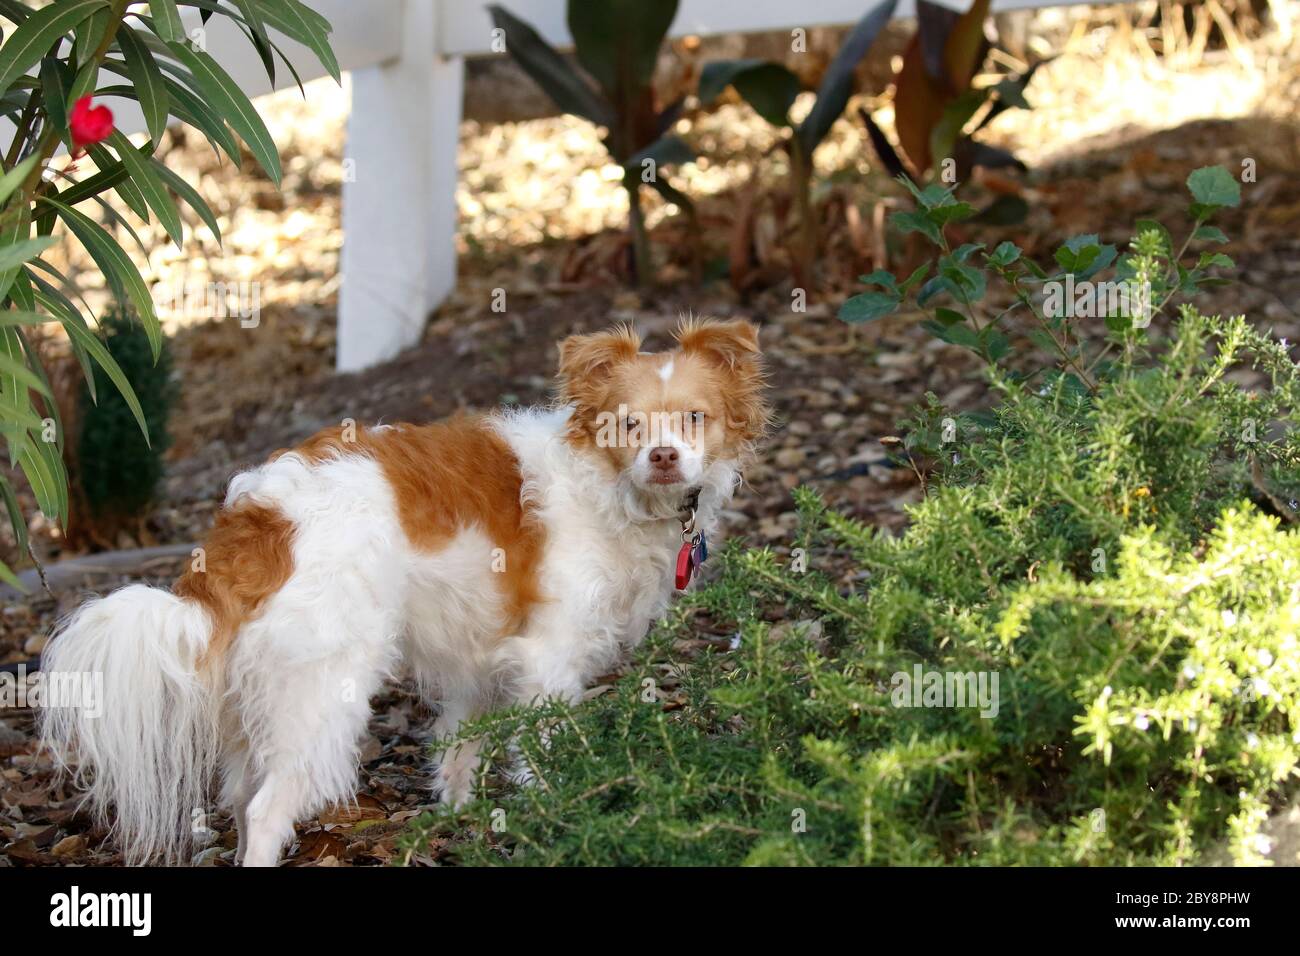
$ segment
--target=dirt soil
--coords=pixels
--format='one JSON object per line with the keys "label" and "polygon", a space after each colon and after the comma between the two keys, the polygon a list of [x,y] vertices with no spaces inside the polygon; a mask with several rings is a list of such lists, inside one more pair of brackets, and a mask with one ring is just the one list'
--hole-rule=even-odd
{"label": "dirt soil", "polygon": [[[342,138],[338,109],[294,122],[292,103],[272,108],[272,126],[285,156],[285,191],[216,163],[206,145],[184,137],[171,141],[169,158],[206,194],[221,196],[225,251],[198,228],[188,254],[157,253],[150,264],[163,281],[258,279],[266,289],[259,327],[245,330],[236,322],[169,322],[182,396],[172,426],[174,441],[157,505],[121,546],[199,542],[231,475],[331,424],[435,420],[454,411],[550,401],[557,342],[566,335],[633,320],[652,348],[667,344],[677,317],[688,313],[748,318],[759,324],[778,419],[773,435],[726,518],[729,534],[783,551],[795,521],[790,489],[809,482],[833,505],[882,528],[897,530],[921,492],[912,470],[891,461],[882,441],[929,391],[955,410],[974,410],[988,398],[974,358],[929,337],[909,315],[850,332],[834,316],[856,276],[882,264],[898,269],[916,251],[890,242],[875,222],[902,203],[902,191],[882,176],[854,131],[835,140],[836,159],[819,192],[823,238],[821,289],[804,312],[792,311],[787,271],[782,203],[760,147],[730,160],[761,173],[719,183],[702,200],[704,281],[693,281],[692,233],[682,217],[661,208],[653,218],[659,282],[642,293],[626,288],[626,239],[607,227],[609,183],[583,124],[564,118],[463,130],[462,275],[457,291],[433,318],[422,343],[382,366],[354,375],[332,375]],[[1042,126],[1006,130],[1002,141],[1040,160],[1023,180],[1031,215],[1015,227],[968,226],[963,238],[992,244],[1010,238],[1044,262],[1061,238],[1089,231],[1122,245],[1135,218],[1159,218],[1178,235],[1187,229],[1183,183],[1191,169],[1217,162],[1238,170],[1244,157],[1259,156],[1261,120],[1254,116],[1191,121],[1155,133],[1125,125],[1065,143],[1033,142]],[[404,822],[428,807],[426,710],[403,685],[378,698],[364,751],[357,805],[300,824],[290,865],[372,865],[390,862]],[[1291,167],[1259,158],[1258,181],[1244,188],[1243,206],[1221,218],[1240,281],[1202,302],[1206,311],[1249,315],[1294,342],[1300,335],[1300,180]],[[115,864],[121,859],[33,745],[29,710],[0,714],[0,865]],[[77,605],[85,590],[6,601],[0,621],[0,666],[37,657],[54,622]],[[729,248],[746,204],[756,196],[749,263],[760,277],[739,293],[728,280]],[[160,560],[132,573],[86,577],[86,589],[102,593],[130,580],[168,586],[185,564],[185,558]],[[212,843],[195,854],[201,865],[230,865],[234,837],[228,817],[211,815]],[[727,106],[721,113],[694,118],[701,139],[754,141],[735,130],[739,107]],[[56,528],[36,520],[37,551],[46,562],[68,556]],[[511,152],[522,142],[552,144],[560,155],[532,161]],[[579,190],[606,189],[595,220],[585,216]],[[530,174],[579,185],[567,194],[527,180]],[[507,290],[507,312],[489,308],[497,288]],[[412,862],[437,863],[434,846]],[[19,560],[0,538],[0,557]]]}

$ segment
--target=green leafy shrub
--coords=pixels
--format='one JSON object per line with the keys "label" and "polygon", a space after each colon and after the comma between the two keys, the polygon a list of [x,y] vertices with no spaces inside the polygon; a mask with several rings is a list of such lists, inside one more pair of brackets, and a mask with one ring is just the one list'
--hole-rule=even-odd
{"label": "green leafy shrub", "polygon": [[139,514],[150,504],[164,469],[163,456],[171,442],[166,423],[177,391],[171,377],[171,355],[165,339],[156,363],[148,337],[138,324],[117,313],[101,318],[105,347],[121,369],[137,398],[151,439],[147,441],[125,399],[109,385],[106,374],[95,369],[96,395],[84,386],[81,392],[74,466],[71,470],[84,497],[85,515],[73,514],[71,524],[88,523],[109,538],[117,524]]}
{"label": "green leafy shrub", "polygon": [[[1259,828],[1269,810],[1295,793],[1300,761],[1300,531],[1282,526],[1295,506],[1260,478],[1295,479],[1300,372],[1282,345],[1241,318],[1210,318],[1186,304],[1159,338],[1109,316],[1118,342],[1087,383],[1063,367],[1012,372],[992,358],[987,366],[999,401],[980,416],[949,412],[932,399],[909,426],[934,456],[926,492],[901,536],[876,531],[827,508],[808,490],[797,491],[803,527],[788,560],[766,550],[724,549],[719,578],[680,604],[628,673],[605,694],[573,710],[555,705],[490,717],[465,732],[485,734],[497,767],[520,762],[536,780],[503,794],[497,781],[458,818],[446,813],[420,819],[406,841],[414,853],[432,836],[449,836],[452,859],[470,863],[575,864],[1184,864],[1201,862],[1225,844],[1239,863],[1266,863],[1269,847]],[[982,675],[991,694],[977,706],[908,706],[907,677]],[[1253,393],[1235,384],[1235,374],[1252,368],[1264,381]]]}

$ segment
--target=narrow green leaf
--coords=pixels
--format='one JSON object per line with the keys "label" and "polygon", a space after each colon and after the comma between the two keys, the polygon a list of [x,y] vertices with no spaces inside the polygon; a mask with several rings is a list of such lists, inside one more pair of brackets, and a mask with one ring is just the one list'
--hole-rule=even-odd
{"label": "narrow green leaf", "polygon": [[[14,245],[30,238],[31,224],[31,207],[24,202],[7,209],[0,217],[0,246]],[[7,269],[0,270],[0,301],[7,295],[21,265],[16,264]]]}
{"label": "narrow green leaf", "polygon": [[16,495],[8,481],[4,476],[0,474],[0,495],[4,500],[10,523],[14,533],[20,551],[26,551],[28,544],[28,532],[27,525],[18,502]]}
{"label": "narrow green leaf", "polygon": [[311,49],[332,78],[341,83],[341,73],[337,59],[328,42],[328,36],[332,29],[326,20],[323,28],[314,13],[296,0],[262,0],[262,14],[267,23],[277,30]]}
{"label": "narrow green leaf", "polygon": [[66,140],[69,125],[68,113],[71,82],[64,64],[55,57],[45,57],[41,60],[39,74],[47,116],[52,127]]}
{"label": "narrow green leaf", "polygon": [[40,159],[39,155],[33,154],[19,163],[0,178],[0,207],[4,204],[18,187],[25,181],[32,168]]}
{"label": "narrow green leaf", "polygon": [[118,301],[124,308],[132,304],[148,336],[155,361],[161,352],[161,328],[155,312],[149,289],[132,261],[112,237],[93,221],[75,209],[57,201],[42,197],[42,202],[52,205],[99,266],[113,290]]}
{"label": "narrow green leaf", "polygon": [[[6,272],[12,269],[16,272],[16,266],[29,260],[38,255],[47,248],[59,241],[52,237],[42,237],[40,238],[23,240],[6,246],[0,246],[0,272]],[[0,296],[9,290],[4,289]]]}
{"label": "narrow green leaf", "polygon": [[148,0],[153,20],[153,27],[161,39],[165,41],[183,42],[186,38],[184,27],[175,0]]}
{"label": "narrow green leaf", "polygon": [[15,81],[33,67],[58,39],[97,10],[106,6],[106,0],[65,0],[37,10],[19,26],[0,48],[0,89],[9,89]]}
{"label": "narrow green leaf", "polygon": [[[139,187],[131,179],[129,175],[115,184],[114,190],[127,206],[141,219],[146,222],[150,221],[149,207]],[[100,170],[108,169],[120,160],[101,144],[94,144],[87,147],[87,151]]]}
{"label": "narrow green leaf", "polygon": [[151,53],[133,29],[123,23],[116,36],[137,93],[151,139],[156,148],[165,130],[170,104],[162,73]]}
{"label": "narrow green leaf", "polygon": [[126,136],[115,130],[108,140],[129,172],[130,177],[179,249],[183,249],[183,229],[179,210],[163,182],[145,156],[141,155]]}
{"label": "narrow green leaf", "polygon": [[20,358],[16,359],[0,351],[0,377],[7,383],[7,387],[26,387],[48,397],[52,398],[47,385],[27,367],[25,359]]}
{"label": "narrow green leaf", "polygon": [[2,580],[21,593],[27,593],[28,589],[3,561],[0,561],[0,580]]}
{"label": "narrow green leaf", "polygon": [[73,50],[75,61],[79,66],[86,64],[90,57],[99,45],[109,24],[110,13],[109,9],[101,9],[96,11],[76,28]]}
{"label": "narrow green leaf", "polygon": [[188,68],[209,101],[243,139],[264,170],[277,186],[281,183],[281,167],[277,148],[267,128],[247,97],[231,77],[205,52],[192,50],[186,43],[168,43],[169,47],[180,61]]}
{"label": "narrow green leaf", "polygon": [[146,420],[140,403],[123,371],[101,340],[83,327],[76,324],[64,322],[63,326],[71,338],[76,340],[105,372],[123,397],[140,427],[147,444],[151,443]]}
{"label": "narrow green leaf", "polygon": [[201,195],[179,175],[156,159],[150,159],[154,169],[167,185],[191,206],[212,232],[217,242],[222,243],[221,231],[216,216]]}
{"label": "narrow green leaf", "polygon": [[67,520],[68,498],[67,479],[62,462],[52,444],[23,435],[19,443],[18,466],[27,478],[41,510],[50,519],[65,524]]}
{"label": "narrow green leaf", "polygon": [[252,41],[267,73],[271,87],[275,86],[275,68],[271,42],[267,33],[265,24],[257,6],[250,0],[229,0],[244,14],[244,20],[251,34]]}

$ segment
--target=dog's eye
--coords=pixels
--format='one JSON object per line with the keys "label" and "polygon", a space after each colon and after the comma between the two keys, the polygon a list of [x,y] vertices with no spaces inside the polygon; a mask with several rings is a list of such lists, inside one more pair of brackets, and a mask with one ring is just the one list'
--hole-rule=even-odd
{"label": "dog's eye", "polygon": [[705,413],[698,411],[693,411],[688,414],[688,418],[691,423],[697,425],[703,424],[705,420]]}
{"label": "dog's eye", "polygon": [[630,429],[635,429],[638,424],[638,420],[637,416],[633,415],[627,417],[626,422],[626,427]]}

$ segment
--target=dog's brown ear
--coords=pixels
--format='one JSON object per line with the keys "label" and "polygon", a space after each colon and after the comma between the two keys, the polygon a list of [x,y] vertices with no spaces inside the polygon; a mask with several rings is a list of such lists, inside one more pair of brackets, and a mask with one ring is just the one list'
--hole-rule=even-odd
{"label": "dog's brown ear", "polygon": [[674,334],[683,352],[698,354],[716,364],[721,364],[732,370],[748,364],[758,365],[759,353],[758,328],[752,323],[745,320],[722,321],[689,319],[682,322]]}
{"label": "dog's brown ear", "polygon": [[603,389],[616,365],[634,358],[640,350],[641,340],[630,326],[620,326],[609,331],[593,334],[571,336],[561,341],[558,377],[560,394],[564,400],[582,407],[589,407],[599,403]]}
{"label": "dog's brown ear", "polygon": [[758,330],[754,324],[745,320],[721,321],[691,319],[682,322],[675,334],[683,353],[698,356],[717,368],[729,380],[723,394],[727,405],[728,427],[741,442],[752,443],[762,435],[768,424],[770,411],[764,398],[765,378],[761,360]]}

